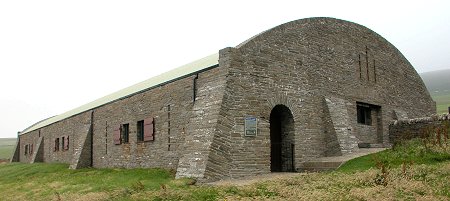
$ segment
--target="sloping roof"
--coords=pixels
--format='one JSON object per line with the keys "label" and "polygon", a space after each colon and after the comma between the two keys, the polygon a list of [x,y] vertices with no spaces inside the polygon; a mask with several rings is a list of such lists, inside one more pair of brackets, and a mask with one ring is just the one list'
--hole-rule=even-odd
{"label": "sloping roof", "polygon": [[129,96],[146,90],[147,89],[169,82],[176,79],[208,68],[214,66],[218,64],[219,55],[220,54],[216,53],[172,70],[136,84],[91,102],[69,111],[64,113],[41,121],[27,128],[21,132],[23,134],[46,126],[60,121],[70,117],[106,104]]}

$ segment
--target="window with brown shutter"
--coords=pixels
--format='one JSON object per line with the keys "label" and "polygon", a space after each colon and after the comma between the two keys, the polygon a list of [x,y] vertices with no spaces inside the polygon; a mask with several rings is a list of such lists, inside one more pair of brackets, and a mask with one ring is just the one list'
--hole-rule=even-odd
{"label": "window with brown shutter", "polygon": [[118,126],[114,128],[113,136],[113,140],[115,145],[120,145],[121,143],[121,130],[120,126]]}
{"label": "window with brown shutter", "polygon": [[30,154],[33,154],[33,144],[30,144]]}
{"label": "window with brown shutter", "polygon": [[69,149],[69,136],[66,137],[65,150],[67,150]]}
{"label": "window with brown shutter", "polygon": [[65,149],[65,141],[66,143],[65,137],[62,137],[61,140],[62,146],[61,147],[64,152]]}
{"label": "window with brown shutter", "polygon": [[152,118],[148,118],[144,120],[144,141],[153,141],[154,139],[154,119]]}
{"label": "window with brown shutter", "polygon": [[55,141],[54,151],[59,151],[59,138],[56,138]]}

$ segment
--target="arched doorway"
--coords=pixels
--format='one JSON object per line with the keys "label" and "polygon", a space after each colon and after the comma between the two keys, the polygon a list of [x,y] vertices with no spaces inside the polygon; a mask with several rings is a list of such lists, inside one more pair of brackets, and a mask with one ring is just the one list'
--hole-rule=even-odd
{"label": "arched doorway", "polygon": [[294,154],[295,147],[294,140],[295,129],[293,116],[289,108],[283,105],[276,105],[272,110],[270,116],[270,128],[271,150],[271,172],[291,172],[295,171]]}

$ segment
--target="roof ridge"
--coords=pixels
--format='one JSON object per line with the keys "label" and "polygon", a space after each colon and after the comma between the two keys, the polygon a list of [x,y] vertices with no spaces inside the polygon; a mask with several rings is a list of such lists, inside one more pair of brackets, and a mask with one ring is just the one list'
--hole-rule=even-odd
{"label": "roof ridge", "polygon": [[46,119],[42,120],[23,130],[21,134],[24,134],[49,125],[60,121],[73,116],[84,112],[101,106],[141,92],[145,91],[145,90],[171,81],[190,74],[196,72],[201,71],[210,67],[214,66],[218,64],[219,54],[215,53],[179,67],[163,73],[153,77],[112,93],[85,104],[56,116],[50,117]]}

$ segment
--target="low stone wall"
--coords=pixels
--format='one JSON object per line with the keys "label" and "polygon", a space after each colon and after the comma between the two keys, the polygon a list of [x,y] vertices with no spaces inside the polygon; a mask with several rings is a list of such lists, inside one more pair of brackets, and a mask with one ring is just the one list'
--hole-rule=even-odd
{"label": "low stone wall", "polygon": [[442,132],[444,129],[447,133],[450,129],[450,114],[446,114],[442,115],[433,115],[430,117],[419,118],[413,119],[406,119],[393,121],[389,126],[389,138],[391,143],[395,144],[402,141],[411,139],[416,138],[422,138],[428,136],[432,132]]}

